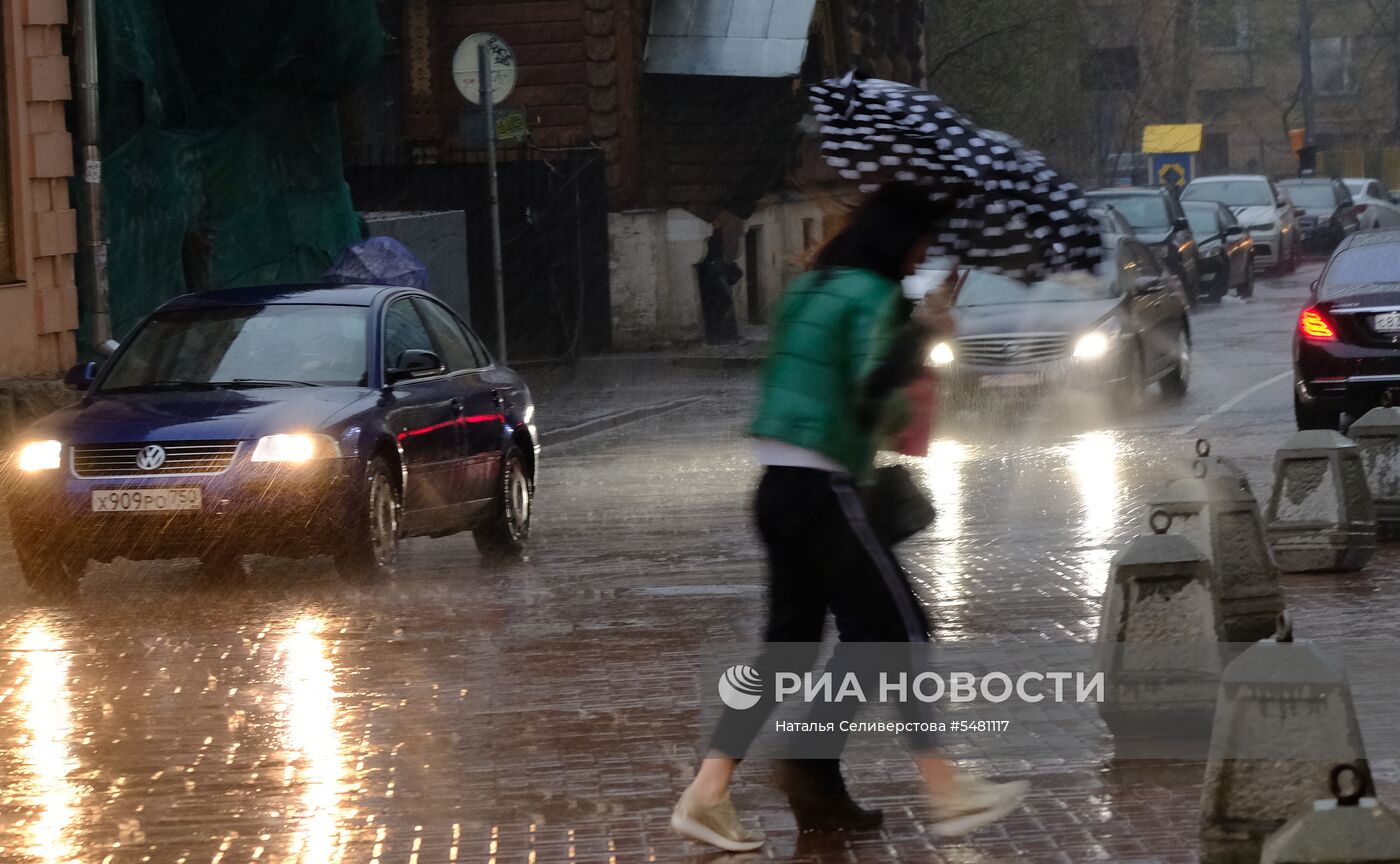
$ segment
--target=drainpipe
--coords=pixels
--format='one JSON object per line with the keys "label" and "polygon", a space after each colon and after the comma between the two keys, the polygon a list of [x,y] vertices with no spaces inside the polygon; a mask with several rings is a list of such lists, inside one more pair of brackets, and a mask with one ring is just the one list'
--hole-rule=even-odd
{"label": "drainpipe", "polygon": [[83,268],[89,323],[89,338],[92,346],[101,351],[112,337],[107,272],[108,244],[102,230],[102,168],[100,142],[99,75],[97,41],[96,0],[74,0],[75,48],[79,142],[82,161],[83,201],[85,211]]}

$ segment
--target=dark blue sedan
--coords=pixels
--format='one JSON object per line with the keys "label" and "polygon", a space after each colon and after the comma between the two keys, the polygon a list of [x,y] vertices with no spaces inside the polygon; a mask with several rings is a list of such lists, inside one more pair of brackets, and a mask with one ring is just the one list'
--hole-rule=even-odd
{"label": "dark blue sedan", "polygon": [[17,477],[6,492],[14,543],[26,581],[41,593],[62,594],[75,590],[88,560],[198,557],[214,578],[235,578],[244,554],[333,555],[344,578],[361,581],[381,578],[392,568],[400,538],[470,532],[487,559],[519,558],[528,538],[539,442],[529,390],[515,372],[494,362],[474,333],[446,307],[424,292],[394,287],[321,285],[233,289],[177,298],[146,319],[105,364],[76,367],[69,384],[88,391],[77,405],[48,416],[29,429],[14,457]]}

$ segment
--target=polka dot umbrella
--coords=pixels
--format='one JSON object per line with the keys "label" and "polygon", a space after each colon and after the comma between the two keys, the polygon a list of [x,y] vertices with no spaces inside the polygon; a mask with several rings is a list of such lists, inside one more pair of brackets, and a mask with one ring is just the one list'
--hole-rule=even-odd
{"label": "polka dot umbrella", "polygon": [[999,272],[1023,280],[1034,280],[1052,272],[1094,268],[1100,260],[1102,244],[1098,226],[1079,187],[1048,166],[1043,156],[1003,133],[981,129],[933,94],[899,83],[851,75],[809,87],[809,93],[821,131],[823,157],[844,178],[859,182],[864,192],[890,181],[908,181],[928,188],[932,199],[952,203],[951,215],[936,227],[932,256],[958,259],[962,265]]}

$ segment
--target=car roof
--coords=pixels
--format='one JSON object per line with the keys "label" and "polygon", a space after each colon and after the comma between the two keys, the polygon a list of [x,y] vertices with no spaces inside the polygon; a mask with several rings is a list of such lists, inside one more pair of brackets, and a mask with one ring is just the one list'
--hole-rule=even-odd
{"label": "car roof", "polygon": [[1128,195],[1161,195],[1165,190],[1157,188],[1137,187],[1104,187],[1106,188],[1095,189],[1085,194],[1089,196]]}
{"label": "car roof", "polygon": [[1221,182],[1232,181],[1245,181],[1268,182],[1269,178],[1264,175],[1212,175],[1210,176],[1198,177],[1191,181],[1192,184],[1199,183]]}
{"label": "car roof", "polygon": [[1373,229],[1354,233],[1346,238],[1343,243],[1339,246],[1338,251],[1352,247],[1400,243],[1400,227]]}
{"label": "car roof", "polygon": [[162,311],[249,305],[286,305],[303,304],[369,307],[379,298],[387,293],[400,292],[424,293],[407,288],[381,285],[358,284],[348,285],[321,283],[307,284],[271,285],[224,289],[180,296],[161,306]]}

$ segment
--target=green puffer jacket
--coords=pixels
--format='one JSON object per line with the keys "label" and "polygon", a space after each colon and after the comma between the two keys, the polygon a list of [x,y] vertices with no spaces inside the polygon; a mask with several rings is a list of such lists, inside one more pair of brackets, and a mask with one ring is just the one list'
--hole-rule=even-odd
{"label": "green puffer jacket", "polygon": [[[895,337],[901,295],[898,284],[867,270],[838,269],[804,274],[789,287],[781,301],[772,329],[770,351],[763,367],[759,411],[749,431],[753,436],[773,439],[821,453],[848,469],[856,478],[867,479],[873,470],[874,456],[882,432],[903,426],[903,399],[879,397],[882,404],[873,407],[863,385],[884,360]],[[862,423],[860,417],[878,416],[878,424]]]}

